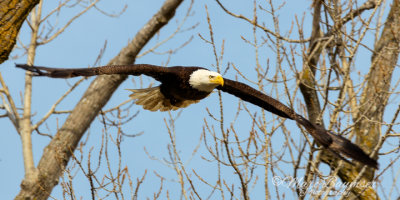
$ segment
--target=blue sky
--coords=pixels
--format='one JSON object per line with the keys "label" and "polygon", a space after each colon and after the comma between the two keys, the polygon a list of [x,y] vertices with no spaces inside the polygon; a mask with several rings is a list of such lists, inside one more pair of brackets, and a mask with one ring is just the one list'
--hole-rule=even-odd
{"label": "blue sky", "polygon": [[[105,42],[107,42],[106,50],[99,64],[104,65],[118,53],[134,36],[160,7],[163,1],[159,0],[143,1],[119,1],[103,0],[97,6],[103,10],[118,13],[126,3],[127,9],[119,18],[110,18],[93,9],[78,19],[62,34],[52,42],[37,49],[35,65],[70,68],[92,66]],[[187,66],[196,65],[215,70],[216,63],[211,47],[201,39],[199,35],[209,39],[209,33],[205,9],[207,5],[213,27],[218,54],[224,39],[224,59],[220,66],[225,68],[228,62],[233,63],[251,80],[256,80],[254,48],[244,42],[241,37],[252,39],[252,27],[247,23],[228,15],[212,0],[194,2],[191,16],[182,28],[186,29],[198,24],[196,28],[179,34],[158,49],[157,52],[163,52],[179,47],[191,38],[191,42],[171,56],[151,53],[137,59],[135,63],[145,63],[163,65],[168,61],[168,66],[180,65]],[[176,179],[174,171],[158,161],[150,159],[144,151],[144,147],[152,155],[162,160],[168,157],[169,138],[164,120],[171,118],[168,113],[146,111],[137,106],[130,107],[132,113],[139,111],[139,116],[124,126],[124,132],[131,134],[143,132],[143,135],[133,138],[123,137],[122,166],[128,166],[135,181],[148,168],[146,180],[142,187],[142,198],[151,197],[159,181],[154,171],[164,176],[169,180]],[[214,175],[216,164],[204,162],[201,157],[212,158],[203,147],[192,159],[192,152],[197,144],[204,126],[203,121],[207,120],[218,128],[218,124],[209,119],[206,107],[217,116],[219,112],[218,95],[214,94],[208,98],[179,112],[172,112],[171,117],[179,116],[175,128],[177,148],[188,170],[194,169],[211,180],[215,179]],[[12,199],[17,193],[24,173],[20,139],[12,124],[6,119],[0,119],[0,125],[4,129],[0,143],[0,170],[1,176],[0,187],[8,193],[2,192],[3,199]],[[33,121],[37,122],[57,99],[78,79],[64,80],[37,77],[33,82]],[[304,14],[304,35],[308,38],[310,29],[310,1],[294,1],[287,4],[278,12],[281,34],[288,33],[296,15],[300,20]],[[24,72],[13,67],[15,63],[26,63],[26,56],[15,60],[11,59],[0,66],[2,74],[16,102],[20,105],[20,94],[23,90],[24,82]],[[160,35],[152,39],[142,52],[150,48],[173,32],[185,14],[190,2],[186,1],[179,8],[174,19],[160,31]],[[134,84],[131,77],[121,85],[104,109],[113,107],[128,99],[129,92],[123,89],[140,87],[139,78],[135,78]],[[83,152],[86,157],[91,147],[98,150],[101,142],[101,134],[104,133],[103,127],[97,118],[89,130],[89,138]],[[57,110],[71,110],[94,78],[89,78],[62,102]],[[253,3],[238,1],[223,1],[230,10],[252,18]],[[238,100],[229,95],[223,94],[226,123],[228,129],[235,115]],[[274,75],[276,63],[276,55],[270,48],[264,47],[259,49],[262,55],[260,63],[265,66],[269,63],[270,70],[269,74]],[[35,164],[39,162],[43,149],[50,140],[34,133],[33,140]],[[63,124],[66,115],[55,115],[40,130],[46,133],[55,134],[55,130]],[[253,125],[248,117],[240,115],[234,127],[243,135],[249,134]],[[252,190],[251,196],[258,199],[263,197],[263,169],[256,169],[259,180]],[[81,9],[63,9],[59,19],[52,18],[51,23],[63,24]],[[295,123],[287,120],[287,126],[292,132],[293,140],[305,141]],[[259,18],[268,28],[273,29],[272,18],[259,10]],[[26,23],[20,32],[20,39],[26,46],[29,39],[29,31]],[[285,142],[285,138],[278,135],[283,133],[279,132],[274,135],[273,146],[279,147]],[[274,97],[285,89],[281,85],[278,90],[267,86],[264,91]],[[78,171],[75,186],[86,188],[88,184]],[[44,14],[59,4],[54,1],[44,1]],[[180,192],[179,185],[171,181],[165,185],[172,192]],[[225,177],[231,184],[239,181],[232,172],[225,172]],[[58,186],[53,192],[54,198],[62,199],[61,190]],[[233,80],[237,74],[231,68],[225,76]],[[359,66],[369,66],[369,59],[360,59]],[[89,191],[78,191],[77,196],[89,197]],[[143,78],[145,87],[150,83],[158,84],[149,78]],[[260,108],[247,104],[252,111],[260,113]],[[364,73],[367,68],[358,67],[354,70]],[[290,37],[297,40],[296,27]],[[286,95],[278,98],[284,103],[288,102]],[[112,128],[107,132],[115,137],[116,130]],[[18,55],[23,52],[17,49],[11,55]],[[295,88],[295,81],[290,81],[289,86]],[[266,35],[261,31],[257,31],[258,36]],[[300,55],[295,60],[300,63],[302,59]],[[300,95],[295,102],[303,102]],[[269,121],[273,115],[266,114]],[[298,104],[293,108],[300,109]],[[114,148],[110,154],[116,153]],[[386,115],[391,116],[389,110]],[[276,8],[280,5],[275,3]]]}

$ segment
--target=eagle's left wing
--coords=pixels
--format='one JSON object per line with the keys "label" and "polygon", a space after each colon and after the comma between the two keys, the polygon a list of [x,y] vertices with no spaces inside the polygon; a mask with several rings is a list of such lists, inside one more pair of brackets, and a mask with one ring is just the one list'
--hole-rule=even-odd
{"label": "eagle's left wing", "polygon": [[217,89],[233,95],[245,101],[249,102],[277,115],[294,120],[305,128],[314,138],[319,144],[326,148],[340,158],[346,161],[341,155],[341,154],[374,168],[378,168],[378,164],[377,161],[371,158],[360,148],[344,137],[334,134],[324,129],[322,126],[314,124],[297,113],[279,101],[243,83],[227,79],[224,78],[224,86],[218,86]]}

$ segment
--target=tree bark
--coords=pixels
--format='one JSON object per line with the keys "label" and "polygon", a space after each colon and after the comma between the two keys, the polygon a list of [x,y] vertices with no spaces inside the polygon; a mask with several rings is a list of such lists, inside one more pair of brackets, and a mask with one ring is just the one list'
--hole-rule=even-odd
{"label": "tree bark", "polygon": [[381,129],[381,123],[383,118],[384,110],[387,104],[390,94],[390,87],[393,70],[395,69],[400,51],[400,0],[394,0],[379,41],[376,43],[371,61],[372,64],[367,79],[367,84],[361,96],[360,104],[361,106],[356,121],[355,131],[357,136],[357,143],[361,145],[366,150],[370,152],[376,145],[379,140]]}
{"label": "tree bark", "polygon": [[7,60],[11,51],[12,51],[15,44],[20,29],[27,16],[32,9],[39,3],[39,0],[2,0],[0,3],[0,64]]}
{"label": "tree bark", "polygon": [[[83,96],[65,122],[50,143],[45,149],[42,157],[38,165],[38,175],[37,180],[33,183],[21,182],[21,190],[16,199],[47,199],[53,189],[58,183],[59,178],[62,174],[69,161],[71,156],[83,135],[101,109],[107,102],[113,93],[117,88],[127,77],[126,75],[110,75],[106,76],[98,76],[91,84]],[[126,47],[121,50],[119,54],[108,63],[109,65],[116,64],[133,64],[136,56],[143,47],[174,15],[176,9],[181,4],[183,0],[166,0],[162,7],[142,29],[138,32],[133,40]]]}
{"label": "tree bark", "polygon": [[312,26],[313,27],[311,35],[310,46],[306,60],[304,60],[304,66],[302,71],[302,75],[300,79],[301,81],[299,85],[301,91],[303,95],[305,101],[308,114],[308,117],[311,122],[315,123],[317,122],[321,111],[320,104],[317,93],[315,89],[316,85],[315,81],[315,77],[316,69],[322,48],[318,45],[318,41],[321,36],[320,29],[321,13],[321,9],[322,1],[316,1],[314,5],[313,21]]}

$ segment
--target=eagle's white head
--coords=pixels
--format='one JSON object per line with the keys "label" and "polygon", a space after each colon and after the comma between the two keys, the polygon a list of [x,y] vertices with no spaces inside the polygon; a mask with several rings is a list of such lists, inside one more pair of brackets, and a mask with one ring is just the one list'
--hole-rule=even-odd
{"label": "eagle's white head", "polygon": [[194,88],[200,91],[207,92],[211,92],[218,86],[223,86],[224,82],[224,80],[220,74],[219,73],[203,69],[201,69],[194,71],[190,76],[189,80],[189,84]]}

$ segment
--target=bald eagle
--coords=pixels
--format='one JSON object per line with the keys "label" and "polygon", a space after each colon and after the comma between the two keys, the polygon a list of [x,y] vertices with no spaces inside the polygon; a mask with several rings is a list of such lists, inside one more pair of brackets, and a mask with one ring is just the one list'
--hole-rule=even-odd
{"label": "bald eagle", "polygon": [[313,123],[303,117],[290,108],[273,98],[243,83],[236,81],[223,78],[219,73],[211,71],[201,67],[185,67],[181,66],[169,67],[164,67],[146,64],[104,66],[91,68],[75,68],[71,69],[61,68],[52,68],[36,66],[29,66],[25,64],[18,64],[15,66],[30,71],[36,76],[46,76],[56,78],[67,78],[81,76],[89,76],[109,74],[121,74],[137,76],[142,75],[146,75],[152,77],[161,83],[159,86],[145,89],[132,89],[131,97],[137,105],[141,105],[144,109],[152,111],[162,111],[175,110],[186,107],[201,100],[211,94],[214,88],[228,93],[262,108],[281,117],[294,120],[305,128],[314,138],[318,143],[336,156],[347,162],[350,162],[341,155],[349,157],[361,163],[377,169],[378,165],[377,161],[371,158],[360,148],[347,139],[341,136],[326,130],[321,126]]}

